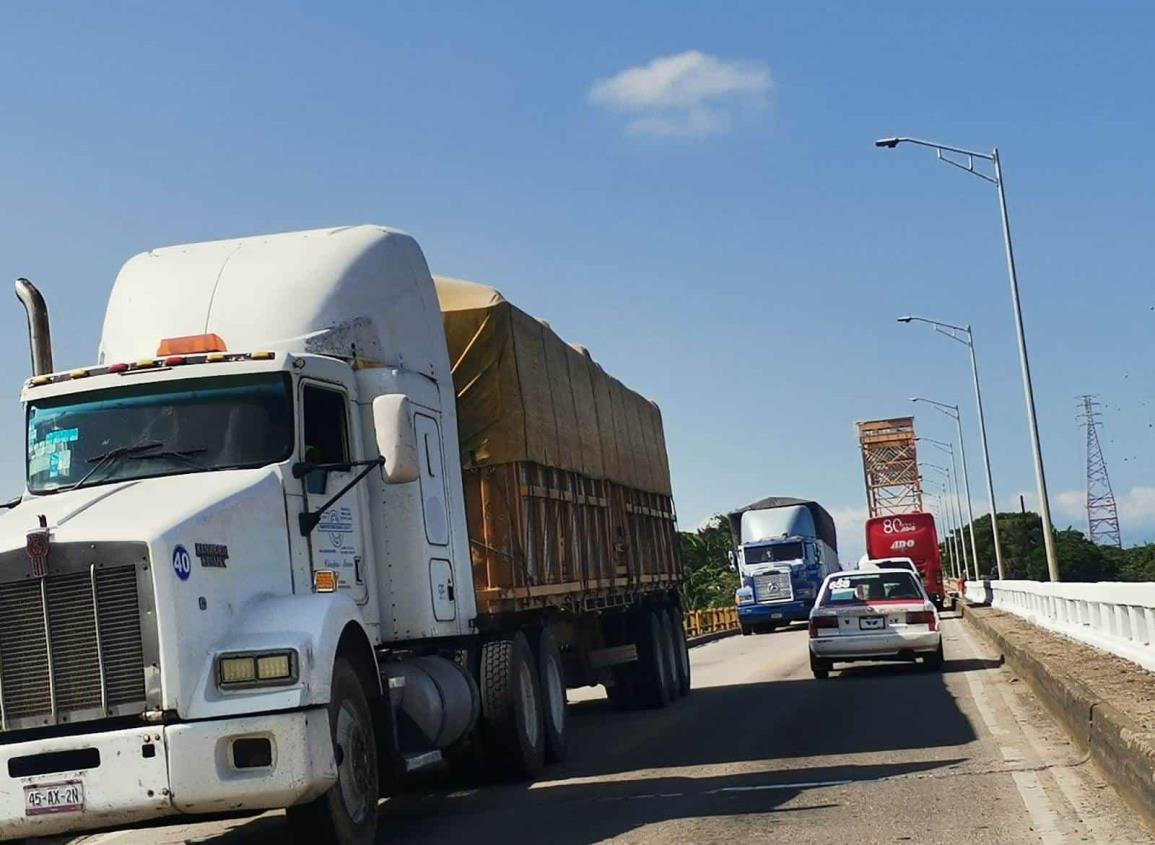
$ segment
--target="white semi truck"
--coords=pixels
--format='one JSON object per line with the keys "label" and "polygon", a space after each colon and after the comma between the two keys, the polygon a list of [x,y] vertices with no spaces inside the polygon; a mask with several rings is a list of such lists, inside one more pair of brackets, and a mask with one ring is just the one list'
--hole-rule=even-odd
{"label": "white semi truck", "polygon": [[605,374],[592,358],[485,286],[432,277],[416,241],[392,229],[358,226],[163,248],[136,255],[120,271],[109,300],[94,365],[54,372],[46,307],[34,285],[19,279],[16,291],[28,310],[34,373],[22,391],[27,433],[27,489],[0,517],[0,839],[19,839],[199,815],[286,808],[301,842],[364,845],[376,837],[378,799],[408,773],[450,761],[528,778],[566,751],[566,686],[603,683],[620,706],[661,706],[689,691],[689,666],[681,622],[675,527],[661,419],[656,406]]}

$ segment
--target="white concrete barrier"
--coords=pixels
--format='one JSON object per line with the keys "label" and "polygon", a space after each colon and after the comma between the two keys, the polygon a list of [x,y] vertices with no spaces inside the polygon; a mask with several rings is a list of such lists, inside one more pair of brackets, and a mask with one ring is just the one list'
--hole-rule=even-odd
{"label": "white concrete barrier", "polygon": [[975,582],[972,599],[972,584],[967,584],[966,599],[977,604],[984,604],[980,597],[987,595],[991,606],[1020,616],[1043,628],[1065,635],[1132,661],[1155,672],[1155,583],[1100,582],[1096,583],[1063,583],[1005,580]]}
{"label": "white concrete barrier", "polygon": [[991,603],[992,597],[987,581],[967,581],[965,585],[964,597],[968,603],[978,605],[986,605]]}

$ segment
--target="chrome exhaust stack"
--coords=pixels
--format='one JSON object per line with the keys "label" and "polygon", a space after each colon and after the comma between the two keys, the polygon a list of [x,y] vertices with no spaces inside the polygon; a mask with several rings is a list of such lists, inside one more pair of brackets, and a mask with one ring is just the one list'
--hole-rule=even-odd
{"label": "chrome exhaust stack", "polygon": [[53,360],[48,311],[44,298],[37,288],[27,278],[18,278],[15,282],[15,293],[27,312],[27,316],[33,375],[37,376],[53,372]]}

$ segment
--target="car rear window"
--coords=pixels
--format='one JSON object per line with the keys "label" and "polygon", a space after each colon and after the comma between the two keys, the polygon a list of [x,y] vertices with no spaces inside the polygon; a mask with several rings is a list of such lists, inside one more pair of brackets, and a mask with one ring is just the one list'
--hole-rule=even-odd
{"label": "car rear window", "polygon": [[908,600],[921,600],[923,596],[912,575],[905,572],[879,572],[839,576],[830,580],[821,602],[821,606],[842,606],[881,601]]}

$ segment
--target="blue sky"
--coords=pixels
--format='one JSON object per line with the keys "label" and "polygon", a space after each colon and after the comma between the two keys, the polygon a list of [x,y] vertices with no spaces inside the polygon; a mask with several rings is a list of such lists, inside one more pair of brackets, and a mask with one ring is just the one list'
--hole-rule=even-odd
{"label": "blue sky", "polygon": [[[1145,146],[1155,129],[1150,85],[1155,76],[1155,9],[1140,3],[973,4],[945,12],[925,4],[711,3],[388,3],[302,5],[256,4],[8,4],[0,8],[0,197],[0,260],[8,277],[33,277],[50,301],[59,368],[94,360],[104,300],[120,264],[137,251],[165,244],[355,222],[381,222],[415,234],[435,271],[493,283],[663,407],[682,525],[765,495],[813,496],[839,515],[844,556],[859,553],[865,500],[853,421],[909,413],[908,395],[922,394],[964,405],[975,501],[985,501],[966,361],[961,348],[924,327],[899,327],[893,318],[908,311],[975,325],[985,383],[996,488],[1002,509],[1012,509],[1033,479],[995,194],[990,185],[939,164],[926,150],[874,150],[874,138],[899,133],[1003,152],[1055,522],[1080,527],[1083,458],[1074,397],[1098,393],[1104,404],[1104,442],[1128,544],[1155,538],[1155,406],[1150,403],[1155,162]],[[22,479],[21,413],[14,399],[28,368],[23,312],[13,299],[0,318],[9,408],[0,419],[0,479],[15,494]],[[948,419],[920,410],[919,432],[946,440],[952,433]]]}

